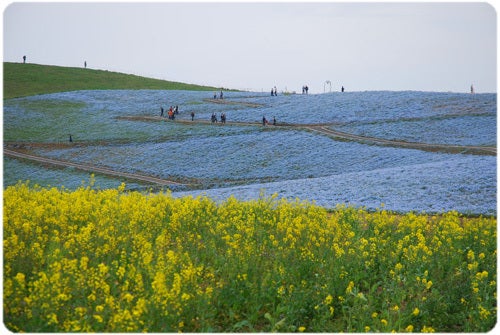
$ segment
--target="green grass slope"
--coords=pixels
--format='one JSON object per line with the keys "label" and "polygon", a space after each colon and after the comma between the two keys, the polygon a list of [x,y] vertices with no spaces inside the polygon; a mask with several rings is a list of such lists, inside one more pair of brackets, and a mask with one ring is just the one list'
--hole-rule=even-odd
{"label": "green grass slope", "polygon": [[120,73],[101,70],[43,65],[3,62],[4,92],[4,99],[34,95],[77,90],[114,89],[148,89],[177,90],[215,90],[218,88],[155,79]]}

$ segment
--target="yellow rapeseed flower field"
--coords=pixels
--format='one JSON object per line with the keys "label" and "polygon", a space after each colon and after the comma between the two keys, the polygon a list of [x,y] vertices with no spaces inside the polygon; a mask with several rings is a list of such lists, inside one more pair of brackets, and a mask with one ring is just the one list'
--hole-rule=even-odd
{"label": "yellow rapeseed flower field", "polygon": [[17,332],[212,332],[265,331],[298,332],[485,332],[496,324],[496,218],[469,218],[454,212],[439,215],[395,214],[383,210],[368,212],[364,209],[340,206],[332,212],[307,202],[280,200],[275,196],[244,202],[231,198],[219,204],[204,196],[175,198],[168,193],[125,192],[123,188],[96,191],[90,186],[71,191],[61,188],[42,188],[21,183],[4,189],[3,222],[4,287],[3,294],[4,323],[11,330]]}

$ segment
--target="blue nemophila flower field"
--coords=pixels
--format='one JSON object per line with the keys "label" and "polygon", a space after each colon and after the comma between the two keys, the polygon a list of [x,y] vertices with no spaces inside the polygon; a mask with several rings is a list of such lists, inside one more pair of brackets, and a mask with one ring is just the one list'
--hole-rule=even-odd
{"label": "blue nemophila flower field", "polygon": [[[331,208],[342,202],[375,209],[383,205],[388,209],[399,211],[425,211],[429,212],[455,210],[469,213],[496,214],[496,156],[464,153],[434,152],[329,137],[306,128],[307,125],[323,125],[330,129],[352,134],[398,141],[465,146],[496,146],[496,95],[423,92],[352,92],[311,95],[294,94],[271,97],[268,93],[242,92],[226,92],[224,101],[213,101],[213,92],[138,90],[117,90],[113,91],[78,91],[6,100],[4,104],[4,143],[20,145],[34,154],[59,160],[105,167],[118,171],[136,173],[180,181],[190,186],[173,186],[174,195],[206,193],[216,198],[224,199],[232,194],[242,199],[253,199],[263,192],[286,198],[298,197]],[[89,179],[89,173],[71,169],[56,169],[10,158],[4,158],[4,187],[28,179],[38,184],[76,188]],[[95,188],[117,187],[122,181],[118,179],[96,175]],[[162,107],[166,113],[171,106],[180,108],[175,120],[160,117]],[[227,125],[209,123],[214,112],[219,120],[222,113],[226,115]],[[127,180],[128,187],[133,189],[150,188],[148,184]],[[263,116],[270,122],[262,127]],[[274,118],[278,126],[271,126]]]}

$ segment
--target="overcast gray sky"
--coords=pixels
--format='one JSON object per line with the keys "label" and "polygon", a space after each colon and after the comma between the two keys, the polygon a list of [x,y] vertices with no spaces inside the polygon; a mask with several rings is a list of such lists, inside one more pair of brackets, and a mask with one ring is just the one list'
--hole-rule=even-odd
{"label": "overcast gray sky", "polygon": [[24,54],[30,63],[82,67],[85,60],[90,68],[108,70],[176,81],[266,92],[276,85],[278,90],[299,91],[306,83],[312,93],[323,93],[326,81],[332,82],[332,90],[339,90],[342,85],[349,91],[380,90],[411,90],[467,92],[473,83],[477,92],[496,92],[497,64],[497,21],[495,8],[484,2],[460,3],[339,3],[333,2],[307,3],[117,3],[13,3],[4,8],[3,19],[4,62],[21,62]]}

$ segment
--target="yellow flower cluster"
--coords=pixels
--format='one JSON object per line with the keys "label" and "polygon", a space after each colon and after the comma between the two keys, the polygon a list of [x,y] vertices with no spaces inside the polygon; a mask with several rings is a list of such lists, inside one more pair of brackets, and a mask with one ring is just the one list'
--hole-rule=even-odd
{"label": "yellow flower cluster", "polygon": [[453,212],[434,216],[410,214],[400,215],[383,210],[372,213],[356,208],[341,206],[330,212],[307,202],[280,200],[274,197],[241,202],[232,197],[219,204],[206,197],[173,198],[169,193],[124,192],[124,188],[101,190],[83,187],[73,191],[55,188],[46,189],[22,183],[4,190],[3,220],[4,270],[4,323],[12,331],[35,332],[132,332],[306,331],[340,332],[345,331],[405,331],[409,332],[456,331],[456,324],[463,324],[463,331],[486,331],[496,323],[496,218],[467,218]]}

